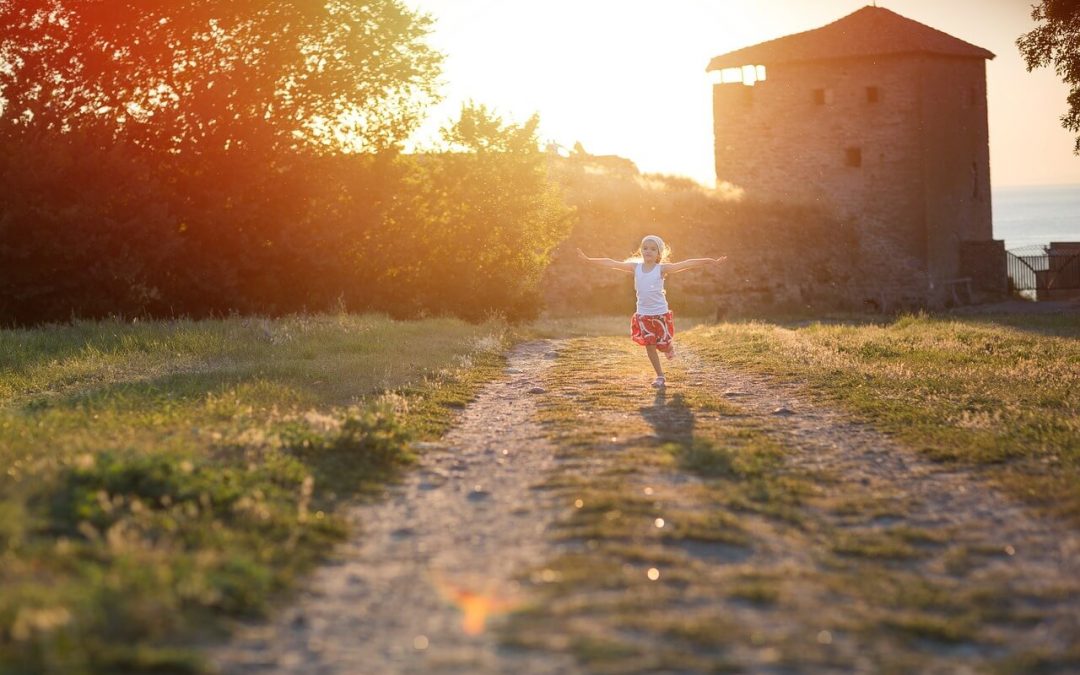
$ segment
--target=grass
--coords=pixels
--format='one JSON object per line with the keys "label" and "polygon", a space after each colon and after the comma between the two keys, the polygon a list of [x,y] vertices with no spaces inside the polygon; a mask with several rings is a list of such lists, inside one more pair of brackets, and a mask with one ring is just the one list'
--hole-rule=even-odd
{"label": "grass", "polygon": [[1080,316],[1038,316],[962,319],[917,315],[885,323],[815,323],[795,327],[757,322],[723,324],[692,330],[681,337],[699,353],[713,361],[804,382],[807,390],[818,398],[843,407],[936,459],[983,467],[1012,492],[1057,514],[1080,522],[1080,340]]}
{"label": "grass", "polygon": [[262,614],[347,532],[341,506],[375,493],[413,460],[409,441],[440,436],[480,383],[501,373],[507,336],[501,324],[470,325],[448,319],[400,322],[377,316],[335,316],[138,323],[92,322],[34,330],[0,330],[0,484],[0,671],[18,673],[201,672],[206,669],[190,645],[221,634],[229,618]]}

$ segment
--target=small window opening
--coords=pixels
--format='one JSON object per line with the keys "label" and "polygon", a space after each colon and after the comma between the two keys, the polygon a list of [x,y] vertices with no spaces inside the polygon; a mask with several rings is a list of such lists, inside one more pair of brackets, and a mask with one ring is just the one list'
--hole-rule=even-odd
{"label": "small window opening", "polygon": [[825,89],[813,89],[813,102],[818,105],[824,105],[826,101],[826,93]]}
{"label": "small window opening", "polygon": [[726,68],[721,70],[719,75],[721,83],[742,83],[742,68]]}
{"label": "small window opening", "polygon": [[744,65],[746,66],[724,68],[717,71],[711,71],[712,79],[714,84],[719,84],[740,83],[749,86],[754,86],[757,82],[766,81],[766,67],[763,65]]}
{"label": "small window opening", "polygon": [[866,99],[868,103],[877,103],[879,100],[879,91],[878,87],[874,86],[866,87]]}
{"label": "small window opening", "polygon": [[851,147],[845,149],[845,165],[851,167],[861,167],[862,161],[861,152],[861,148],[857,147]]}

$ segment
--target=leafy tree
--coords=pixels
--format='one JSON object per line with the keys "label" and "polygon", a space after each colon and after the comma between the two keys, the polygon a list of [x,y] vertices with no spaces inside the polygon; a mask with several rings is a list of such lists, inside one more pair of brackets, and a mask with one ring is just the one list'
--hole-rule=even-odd
{"label": "leafy tree", "polygon": [[1061,117],[1062,127],[1078,134],[1074,147],[1074,153],[1080,154],[1080,0],[1043,0],[1038,4],[1033,6],[1031,16],[1038,24],[1036,28],[1018,38],[1016,43],[1027,64],[1028,71],[1053,64],[1057,74],[1071,88],[1067,99],[1070,109]]}
{"label": "leafy tree", "polygon": [[534,116],[523,124],[506,123],[484,105],[464,104],[458,119],[443,129],[444,146],[441,152],[411,158],[412,167],[403,186],[401,201],[388,215],[386,230],[376,243],[379,259],[385,266],[380,286],[388,296],[400,298],[390,310],[435,313],[453,312],[470,319],[479,319],[490,313],[501,313],[514,320],[535,316],[540,306],[539,279],[550,258],[551,251],[569,230],[571,215],[547,173],[547,155],[541,151],[537,136],[538,118]]}
{"label": "leafy tree", "polygon": [[325,2],[243,0],[0,0],[0,94],[4,99],[1,126],[29,127],[60,132],[79,126],[103,125],[132,142],[165,150],[216,149],[266,145],[279,149],[301,146],[362,151],[384,149],[407,137],[419,122],[423,105],[435,97],[435,83],[442,57],[424,42],[432,20],[407,8],[401,0],[329,0]]}
{"label": "leafy tree", "polygon": [[534,315],[539,307],[538,281],[552,249],[567,229],[567,211],[546,173],[547,159],[538,146],[535,117],[522,125],[506,124],[483,106],[468,105],[445,133],[445,147],[426,155],[400,155],[396,147],[417,125],[423,104],[433,97],[440,56],[422,43],[431,21],[406,9],[402,0],[21,0],[0,0],[0,188],[0,325],[66,320],[72,317],[210,315],[232,312],[274,314],[338,308],[390,311],[397,315],[450,314],[477,319],[496,312],[515,319]]}
{"label": "leafy tree", "polygon": [[417,126],[424,104],[434,97],[441,56],[423,43],[432,21],[408,9],[402,0],[336,0],[309,2],[255,0],[0,0],[0,148],[0,296],[0,324],[23,324],[109,315],[198,316],[236,311],[274,314],[334,307],[342,299],[360,308],[368,299],[354,290],[376,275],[369,267],[354,270],[352,252],[381,224],[381,205],[400,173],[393,168],[396,145]]}

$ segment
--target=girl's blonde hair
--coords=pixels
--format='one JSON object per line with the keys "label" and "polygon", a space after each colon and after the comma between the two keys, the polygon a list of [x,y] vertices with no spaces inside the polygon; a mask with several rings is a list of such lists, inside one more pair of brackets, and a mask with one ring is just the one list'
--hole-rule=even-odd
{"label": "girl's blonde hair", "polygon": [[636,251],[628,258],[624,262],[643,262],[642,247],[647,241],[653,241],[657,246],[660,254],[658,262],[663,263],[669,262],[671,250],[666,244],[663,239],[656,235],[646,235],[641,241]]}

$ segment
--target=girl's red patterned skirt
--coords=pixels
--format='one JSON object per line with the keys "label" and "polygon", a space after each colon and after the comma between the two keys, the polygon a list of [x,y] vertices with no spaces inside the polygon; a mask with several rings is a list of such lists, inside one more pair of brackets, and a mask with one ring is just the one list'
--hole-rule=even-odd
{"label": "girl's red patterned skirt", "polygon": [[659,352],[669,352],[672,348],[672,342],[674,335],[674,328],[673,315],[670,311],[662,315],[646,315],[634,314],[631,320],[631,338],[637,345],[655,345]]}

